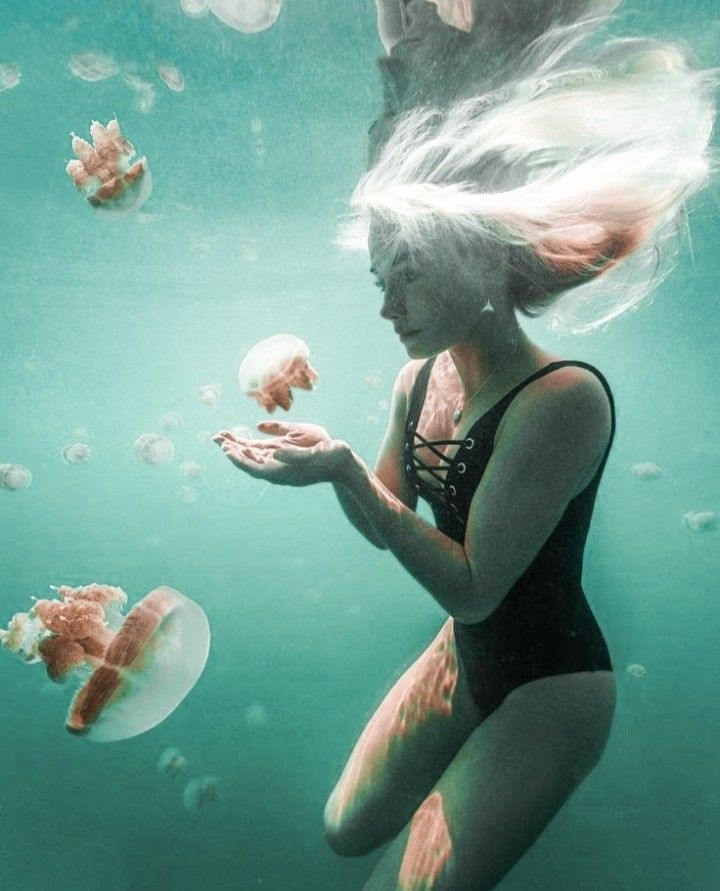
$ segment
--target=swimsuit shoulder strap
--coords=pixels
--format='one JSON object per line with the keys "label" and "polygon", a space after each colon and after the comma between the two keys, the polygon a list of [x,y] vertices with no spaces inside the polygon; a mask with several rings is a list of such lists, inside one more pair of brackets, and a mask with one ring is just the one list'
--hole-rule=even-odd
{"label": "swimsuit shoulder strap", "polygon": [[424,363],[417,376],[413,385],[410,396],[410,402],[406,422],[406,426],[412,425],[412,429],[416,429],[419,418],[425,398],[430,376],[436,357],[432,357]]}

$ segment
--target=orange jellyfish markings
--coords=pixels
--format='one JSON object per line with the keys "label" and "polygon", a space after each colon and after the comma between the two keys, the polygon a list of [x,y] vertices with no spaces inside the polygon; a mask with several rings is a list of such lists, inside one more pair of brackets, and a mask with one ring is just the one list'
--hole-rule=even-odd
{"label": "orange jellyfish markings", "polygon": [[314,381],[319,377],[316,371],[305,359],[296,356],[279,376],[262,385],[259,389],[250,393],[262,408],[271,413],[279,406],[286,411],[290,410],[293,400],[292,387],[296,387],[306,390],[312,390]]}
{"label": "orange jellyfish markings", "polygon": [[95,669],[89,680],[78,692],[72,702],[66,726],[70,732],[79,733],[85,732],[113,697],[121,692],[122,676],[118,669],[130,666],[144,654],[145,649],[164,618],[175,606],[175,599],[168,590],[159,589],[150,593],[132,609],[105,652],[104,664]]}
{"label": "orange jellyfish markings", "polygon": [[62,636],[52,636],[39,643],[38,650],[46,666],[48,676],[54,681],[59,681],[71,670],[85,662],[86,654],[83,646],[78,642]]}
{"label": "orange jellyfish markings", "polygon": [[101,604],[85,600],[73,600],[62,602],[56,601],[40,600],[35,603],[35,611],[47,629],[53,632],[75,640],[97,634],[101,634],[105,632],[104,619],[104,610]]}

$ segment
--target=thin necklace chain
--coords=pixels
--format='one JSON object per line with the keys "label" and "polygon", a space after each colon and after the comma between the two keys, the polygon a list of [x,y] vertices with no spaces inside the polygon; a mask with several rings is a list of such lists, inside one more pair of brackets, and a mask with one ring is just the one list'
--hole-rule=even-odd
{"label": "thin necklace chain", "polygon": [[507,362],[510,357],[515,355],[519,345],[519,341],[517,341],[514,349],[505,356],[501,360],[492,370],[490,374],[479,388],[467,399],[463,401],[462,407],[456,408],[453,415],[453,419],[456,424],[460,421],[464,413],[468,407],[478,395],[486,389],[489,382],[500,367]]}

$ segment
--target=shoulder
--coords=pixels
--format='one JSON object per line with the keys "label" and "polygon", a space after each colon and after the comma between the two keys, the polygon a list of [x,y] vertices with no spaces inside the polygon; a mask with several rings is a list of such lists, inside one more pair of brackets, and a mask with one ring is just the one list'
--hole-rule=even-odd
{"label": "shoulder", "polygon": [[588,369],[578,366],[562,366],[548,372],[524,387],[510,404],[502,420],[502,436],[532,435],[546,441],[561,439],[566,445],[580,451],[593,458],[603,454],[609,442],[612,428],[612,409],[606,390],[598,376]]}
{"label": "shoulder", "polygon": [[421,359],[416,360],[410,360],[403,365],[396,376],[393,389],[395,396],[404,398],[407,402],[411,394],[416,380],[422,368],[427,360]]}

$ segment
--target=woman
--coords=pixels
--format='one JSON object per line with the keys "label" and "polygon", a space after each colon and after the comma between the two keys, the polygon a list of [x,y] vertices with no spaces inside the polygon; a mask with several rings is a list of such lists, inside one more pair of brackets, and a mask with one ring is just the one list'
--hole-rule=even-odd
{"label": "woman", "polygon": [[[387,48],[385,115],[372,130],[372,165],[354,193],[355,220],[345,228],[344,241],[365,243],[383,299],[381,317],[391,323],[410,358],[395,380],[388,428],[373,471],[348,446],[316,425],[266,422],[257,425],[270,439],[241,439],[224,430],[214,438],[233,463],[248,474],[285,486],[332,482],[346,516],[373,545],[390,551],[449,615],[434,641],[391,689],[362,733],[325,808],[328,841],[339,855],[362,855],[390,841],[365,890],[493,889],[601,758],[613,720],[615,689],[610,655],[581,585],[583,549],[616,424],[612,394],[603,374],[586,363],[562,359],[532,343],[518,324],[517,313],[534,314],[552,307],[569,330],[590,330],[637,302],[658,278],[656,259],[689,195],[704,183],[708,169],[707,146],[713,114],[707,78],[677,48],[649,41],[616,41],[583,59],[579,49],[613,3],[522,4],[529,21],[514,21],[501,2],[474,8],[465,0],[379,2],[381,34]],[[448,81],[481,46],[498,48],[495,64],[483,54],[470,77]],[[431,503],[436,527],[415,514],[418,495]]]}

